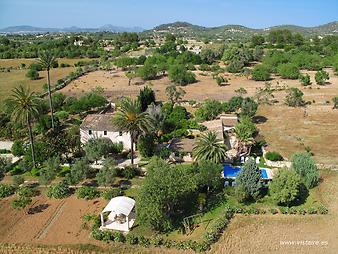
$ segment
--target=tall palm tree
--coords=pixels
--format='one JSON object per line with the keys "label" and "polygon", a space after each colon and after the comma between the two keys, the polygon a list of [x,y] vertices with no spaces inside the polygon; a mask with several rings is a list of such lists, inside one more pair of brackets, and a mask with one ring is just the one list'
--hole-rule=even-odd
{"label": "tall palm tree", "polygon": [[13,89],[13,93],[11,97],[6,102],[13,107],[13,110],[11,116],[14,121],[19,121],[23,123],[26,122],[29,133],[29,137],[30,141],[32,156],[33,166],[36,167],[35,157],[34,144],[32,129],[32,119],[38,115],[38,111],[39,97],[35,93],[30,91],[28,88],[26,89],[21,85]]}
{"label": "tall palm tree", "polygon": [[51,51],[42,51],[44,52],[40,52],[38,63],[42,66],[42,68],[46,69],[47,73],[47,80],[48,90],[49,102],[51,114],[51,120],[52,128],[54,129],[55,126],[54,121],[54,116],[53,107],[51,90],[50,79],[50,70],[55,62],[56,60],[56,58],[53,52]]}
{"label": "tall palm tree", "polygon": [[125,98],[121,101],[119,109],[116,113],[113,119],[113,124],[117,126],[121,131],[128,132],[130,133],[131,143],[131,163],[134,164],[134,141],[140,133],[147,133],[152,127],[152,122],[147,112],[142,112],[141,107],[139,100],[132,100],[129,98]]}
{"label": "tall palm tree", "polygon": [[210,131],[198,138],[193,149],[193,155],[195,159],[200,160],[211,161],[215,163],[221,163],[226,158],[226,154],[227,146],[223,143],[221,139],[217,138],[217,134],[214,132]]}

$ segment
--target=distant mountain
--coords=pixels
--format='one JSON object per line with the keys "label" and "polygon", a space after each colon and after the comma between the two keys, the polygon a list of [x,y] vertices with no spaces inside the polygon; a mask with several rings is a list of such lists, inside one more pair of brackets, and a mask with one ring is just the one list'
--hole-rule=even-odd
{"label": "distant mountain", "polygon": [[300,33],[305,36],[318,35],[338,34],[338,22],[333,22],[326,24],[314,27],[305,27],[293,25],[283,25],[265,28],[266,29],[259,29],[249,28],[244,26],[238,25],[227,25],[216,27],[205,27],[191,24],[186,22],[182,22],[178,21],[173,23],[163,24],[156,27],[150,30],[145,31],[145,33],[163,34],[164,33],[172,33],[191,36],[198,36],[226,38],[240,37],[244,37],[249,36],[253,34],[265,34],[272,30],[281,29],[287,29],[292,32],[296,32]]}
{"label": "distant mountain", "polygon": [[90,32],[101,32],[105,31],[114,32],[142,32],[146,35],[172,33],[188,36],[197,36],[219,38],[223,38],[247,37],[253,34],[265,34],[272,30],[281,29],[287,29],[293,32],[298,32],[305,36],[319,35],[338,34],[338,21],[314,27],[305,27],[293,25],[283,25],[270,27],[262,29],[256,29],[238,25],[227,25],[216,27],[207,27],[196,25],[186,22],[177,21],[173,23],[163,24],[146,31],[140,27],[122,27],[109,24],[96,28],[82,28],[74,26],[63,28],[45,28],[22,25],[24,26],[13,26],[2,29],[0,29],[0,33],[15,33],[19,34],[38,33],[67,33]]}
{"label": "distant mountain", "polygon": [[140,27],[125,27],[115,26],[109,24],[96,28],[82,28],[74,26],[70,27],[62,28],[46,28],[29,26],[25,25],[19,26],[13,26],[1,29],[0,28],[0,33],[14,33],[19,34],[40,33],[68,33],[89,32],[101,32],[105,31],[110,32],[140,32],[144,31],[144,29]]}

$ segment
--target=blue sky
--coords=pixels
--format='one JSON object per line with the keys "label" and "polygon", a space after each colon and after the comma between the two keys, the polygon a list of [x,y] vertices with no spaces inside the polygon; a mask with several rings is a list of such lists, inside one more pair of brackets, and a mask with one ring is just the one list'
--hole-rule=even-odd
{"label": "blue sky", "polygon": [[107,24],[122,26],[140,26],[148,29],[160,24],[179,20],[210,27],[228,24],[238,24],[256,28],[260,28],[282,24],[295,24],[305,26],[313,26],[338,20],[338,0],[332,0],[227,0],[0,0],[0,28],[17,25],[29,25],[43,27],[66,27],[70,26],[89,27],[97,27]]}

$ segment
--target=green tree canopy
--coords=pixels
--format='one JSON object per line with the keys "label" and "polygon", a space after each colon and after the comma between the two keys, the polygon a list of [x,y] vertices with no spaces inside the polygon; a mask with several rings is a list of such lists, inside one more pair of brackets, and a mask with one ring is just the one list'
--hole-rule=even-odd
{"label": "green tree canopy", "polygon": [[154,157],[150,162],[147,169],[148,174],[141,187],[136,208],[140,224],[147,226],[157,231],[163,232],[168,231],[173,229],[175,220],[187,216],[186,211],[192,208],[195,199],[191,198],[194,196],[197,187],[195,179],[192,174],[192,172],[183,167],[171,167],[166,162],[161,159]]}
{"label": "green tree canopy", "polygon": [[261,65],[257,65],[253,68],[252,75],[252,79],[256,81],[265,81],[270,80],[271,76],[269,68],[264,65],[260,64]]}
{"label": "green tree canopy", "polygon": [[227,147],[226,146],[221,139],[218,138],[216,133],[210,131],[198,138],[193,149],[193,155],[196,160],[201,161],[210,161],[216,163],[221,163],[225,160]]}
{"label": "green tree canopy", "polygon": [[318,184],[320,177],[319,171],[314,161],[311,156],[308,152],[300,152],[302,153],[297,153],[293,155],[291,160],[292,164],[291,166],[293,170],[299,174],[304,183],[307,188],[312,188]]}
{"label": "green tree canopy", "polygon": [[297,66],[291,63],[287,63],[289,64],[282,64],[278,66],[278,73],[282,78],[289,79],[298,79],[300,74],[299,69]]}
{"label": "green tree canopy", "polygon": [[254,139],[254,136],[257,131],[255,124],[252,122],[251,118],[247,116],[244,116],[240,118],[239,123],[238,122],[235,126],[235,131],[236,135],[241,142],[248,143],[252,143]]}
{"label": "green tree canopy", "polygon": [[191,73],[193,72],[188,71],[184,65],[174,64],[169,67],[169,72],[168,70],[169,75],[169,79],[177,84],[183,85],[187,85],[188,84],[193,83],[196,81],[195,74]]}
{"label": "green tree canopy", "polygon": [[255,160],[252,158],[248,159],[241,168],[241,170],[238,174],[236,178],[236,181],[237,187],[242,187],[245,192],[248,198],[251,198],[256,200],[259,196],[261,191],[262,186],[261,177],[261,173],[259,169],[256,164]]}
{"label": "green tree canopy", "polygon": [[141,89],[139,94],[138,99],[140,102],[142,112],[145,112],[147,109],[149,105],[156,102],[155,98],[155,94],[153,90],[148,86],[146,86],[142,89]]}
{"label": "green tree canopy", "polygon": [[113,121],[113,125],[114,124],[119,127],[122,131],[130,133],[131,141],[131,150],[132,156],[131,161],[132,165],[134,161],[133,155],[134,157],[134,141],[140,133],[148,133],[152,129],[153,125],[152,121],[147,112],[142,112],[141,107],[139,100],[133,100],[126,98],[120,102],[120,106],[115,114]]}
{"label": "green tree canopy", "polygon": [[270,194],[274,201],[279,205],[285,205],[290,206],[300,197],[301,193],[301,186],[302,182],[300,177],[295,171],[286,169],[280,169],[274,177],[272,181],[269,185]]}

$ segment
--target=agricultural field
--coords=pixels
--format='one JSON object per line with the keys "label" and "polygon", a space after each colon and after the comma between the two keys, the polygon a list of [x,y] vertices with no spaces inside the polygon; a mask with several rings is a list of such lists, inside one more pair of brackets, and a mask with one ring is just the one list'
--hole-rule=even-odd
{"label": "agricultural field", "polygon": [[[88,200],[78,199],[74,196],[61,200],[53,200],[40,195],[34,199],[31,205],[24,210],[29,214],[12,209],[9,204],[12,198],[7,198],[0,201],[0,250],[8,253],[15,254],[21,251],[31,251],[35,253],[57,250],[61,253],[73,252],[70,253],[108,253],[112,250],[117,250],[121,253],[181,253],[193,253],[189,251],[182,251],[170,249],[133,247],[129,245],[114,243],[106,244],[90,239],[88,230],[82,226],[82,216],[87,213],[99,213],[107,202],[100,199]],[[338,226],[337,185],[338,173],[330,171],[321,171],[322,180],[320,185],[311,190],[313,196],[317,201],[327,205],[330,211],[328,215],[262,215],[236,215],[231,222],[221,238],[208,253],[246,253],[251,253],[258,250],[263,253],[274,251],[280,253],[306,253],[310,250],[319,253],[333,253],[333,249],[337,248],[337,234],[329,228]],[[281,245],[279,241],[324,241],[321,246],[291,246]],[[193,234],[192,238],[203,232],[204,223]],[[173,234],[174,239],[186,238],[187,236]],[[210,214],[209,219],[214,217]]]}
{"label": "agricultural field", "polygon": [[[296,253],[336,253],[338,246],[338,236],[335,229],[338,225],[338,205],[337,198],[338,188],[337,186],[338,176],[337,172],[322,171],[322,181],[320,185],[313,190],[318,198],[329,207],[330,211],[329,215],[325,216],[291,216],[287,215],[255,216],[236,216],[231,222],[219,242],[214,245],[209,253],[221,254],[226,253]],[[322,243],[311,245],[283,245],[282,241],[318,241]]]}
{"label": "agricultural field", "polygon": [[252,29],[237,25],[217,27],[204,27],[183,22],[160,25],[148,30],[107,25],[97,28],[78,28],[74,26],[62,29],[38,28],[27,26],[0,28],[0,253],[122,253],[206,254],[255,253],[338,253],[338,235],[335,230],[338,226],[338,49],[337,22],[315,27],[281,26],[265,29]]}
{"label": "agricultural field", "polygon": [[[13,88],[21,84],[24,86],[30,87],[31,91],[39,92],[43,91],[43,85],[47,83],[46,77],[47,75],[46,71],[39,71],[39,79],[35,80],[30,80],[26,75],[28,70],[28,66],[36,61],[36,59],[0,59],[0,68],[12,68],[9,73],[8,71],[0,72],[0,101],[4,100],[10,95]],[[70,64],[71,67],[57,68],[51,69],[51,84],[56,84],[57,80],[61,79],[65,77],[70,73],[75,70],[74,64],[81,60],[86,61],[90,59],[84,58],[79,58],[75,59],[59,59],[59,64],[64,63]],[[27,69],[19,69],[19,65],[23,62],[25,64]]]}
{"label": "agricultural field", "polygon": [[[310,147],[318,163],[333,164],[337,164],[338,144],[332,140],[338,140],[338,127],[336,123],[338,120],[338,111],[332,109],[332,104],[331,99],[333,95],[338,93],[338,76],[334,74],[333,69],[327,69],[330,76],[330,83],[324,86],[313,84],[310,88],[302,86],[298,80],[286,80],[276,76],[269,82],[276,87],[295,87],[300,89],[304,94],[304,100],[312,103],[305,108],[294,108],[284,105],[285,97],[287,93],[285,89],[273,93],[278,103],[271,105],[261,105],[258,109],[257,115],[265,118],[264,122],[260,122],[257,126],[261,130],[261,134],[267,139],[270,148],[281,152],[284,157],[289,158],[295,152],[304,150],[306,147]],[[114,101],[124,96],[136,97],[139,93],[146,85],[151,86],[155,92],[157,100],[165,101],[167,98],[165,92],[166,87],[171,83],[167,76],[165,77],[147,82],[143,81],[139,78],[134,78],[129,87],[128,80],[123,71],[119,70],[105,71],[100,70],[85,75],[72,82],[60,91],[68,96],[72,96],[79,97],[98,86],[103,87],[105,96]],[[181,88],[187,92],[183,99],[187,101],[202,101],[208,99],[227,100],[236,95],[235,90],[241,87],[247,90],[246,96],[254,96],[258,88],[264,88],[265,82],[261,81],[254,81],[243,76],[229,73],[223,75],[228,78],[229,84],[225,86],[218,86],[209,72],[194,71],[197,77],[197,82]],[[302,71],[309,74],[312,80],[314,80],[315,71]]]}

